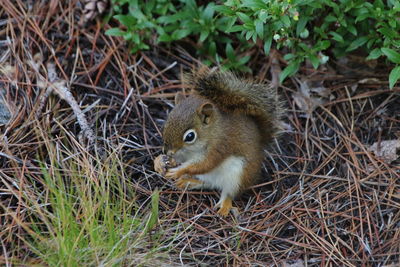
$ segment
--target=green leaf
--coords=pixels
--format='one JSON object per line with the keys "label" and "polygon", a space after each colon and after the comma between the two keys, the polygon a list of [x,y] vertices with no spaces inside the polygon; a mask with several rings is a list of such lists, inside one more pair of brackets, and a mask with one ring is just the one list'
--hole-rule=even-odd
{"label": "green leaf", "polygon": [[377,39],[370,39],[367,43],[366,45],[368,49],[368,52],[376,41],[377,43]]}
{"label": "green leaf", "polygon": [[356,22],[356,23],[360,21],[362,21],[370,17],[372,15],[368,14],[363,14],[358,16],[357,15]]}
{"label": "green leaf", "polygon": [[296,35],[299,36],[303,32],[308,21],[308,18],[304,16],[302,16],[297,23],[296,30]]}
{"label": "green leaf", "polygon": [[208,37],[210,32],[206,30],[205,30],[203,31],[202,31],[200,35],[200,40],[199,38],[200,42],[203,42]]}
{"label": "green leaf", "polygon": [[242,6],[244,7],[248,7],[254,9],[263,9],[267,8],[266,4],[262,1],[258,0],[243,0],[243,2]]}
{"label": "green leaf", "polygon": [[287,77],[292,75],[298,71],[300,65],[298,61],[297,60],[293,60],[281,73],[280,78],[280,83],[282,83]]}
{"label": "green leaf", "polygon": [[283,58],[284,60],[289,61],[294,58],[296,57],[296,55],[291,53],[286,54]]}
{"label": "green leaf", "polygon": [[389,28],[385,26],[386,27],[383,27],[377,30],[377,31],[381,33],[387,38],[395,38],[398,34],[397,32],[392,29]]}
{"label": "green leaf", "polygon": [[383,53],[382,53],[381,49],[377,48],[376,48],[372,50],[366,59],[367,60],[371,60],[379,58]]}
{"label": "green leaf", "polygon": [[269,55],[270,50],[272,43],[272,35],[270,34],[267,38],[267,39],[264,44],[264,53],[267,55]]}
{"label": "green leaf", "polygon": [[[146,20],[146,16],[144,15],[140,9],[136,8],[130,8],[129,11],[130,17],[134,18],[138,20]],[[120,15],[123,16],[125,15]],[[129,16],[128,14],[127,16]]]}
{"label": "green leaf", "polygon": [[229,28],[233,26],[236,22],[237,18],[236,16],[229,18],[228,22],[227,23]]}
{"label": "green leaf", "polygon": [[355,23],[360,22],[358,21],[362,21],[371,16],[370,12],[369,12],[368,8],[365,7],[368,5],[364,4],[364,6],[358,9],[355,10],[357,11],[353,14],[357,16],[356,17]]}
{"label": "green leaf", "polygon": [[331,15],[326,16],[324,19],[326,22],[336,22],[338,20],[335,16]]}
{"label": "green leaf", "polygon": [[395,19],[390,19],[388,23],[389,23],[389,24],[392,28],[396,28],[396,24],[397,24]]}
{"label": "green leaf", "polygon": [[239,64],[243,65],[247,63],[250,59],[250,56],[245,56],[241,58],[240,58],[239,62],[238,60]]}
{"label": "green leaf", "polygon": [[192,12],[192,16],[194,17],[198,15],[199,8],[198,10],[198,8],[195,0],[186,0],[182,2],[185,2],[187,10],[190,12]]}
{"label": "green leaf", "polygon": [[215,41],[212,41],[209,46],[208,49],[209,55],[214,56],[216,55],[216,45]]}
{"label": "green leaf", "polygon": [[316,44],[314,48],[316,50],[314,51],[319,51],[327,49],[331,45],[330,41],[326,40],[322,41],[320,41]]}
{"label": "green leaf", "polygon": [[163,34],[158,37],[158,42],[171,42],[173,40],[170,35],[166,34]]}
{"label": "green leaf", "polygon": [[308,57],[312,64],[315,70],[316,69],[317,69],[320,63],[320,61],[318,57],[319,56],[314,55],[316,54],[311,54],[309,55],[308,56]]}
{"label": "green leaf", "polygon": [[358,48],[363,45],[368,41],[368,37],[366,36],[362,36],[358,38],[353,41],[346,50],[346,52],[352,51]]}
{"label": "green leaf", "polygon": [[337,41],[338,42],[343,43],[344,41],[343,37],[339,34],[335,32],[331,31],[328,33],[331,34],[333,39]]}
{"label": "green leaf", "polygon": [[207,20],[207,21],[211,20],[214,14],[214,10],[215,4],[212,2],[207,5],[207,6],[204,10],[202,15],[203,19]]}
{"label": "green leaf", "polygon": [[148,28],[148,29],[152,28],[156,28],[156,26],[153,22],[149,21],[145,21],[141,23],[140,24],[140,29],[144,29]]}
{"label": "green leaf", "polygon": [[270,17],[270,14],[264,10],[260,11],[259,15],[259,19],[263,21],[265,24],[266,20]]}
{"label": "green leaf", "polygon": [[214,10],[218,12],[223,14],[224,15],[231,16],[235,15],[235,11],[228,7],[223,5],[216,5],[215,7],[214,5]]}
{"label": "green leaf", "polygon": [[146,5],[144,5],[144,10],[146,14],[151,14],[152,11],[155,7],[156,2],[153,0],[149,0],[151,1],[147,1]]}
{"label": "green leaf", "polygon": [[240,19],[243,22],[248,24],[252,24],[252,19],[247,15],[241,12],[237,12],[236,14]]}
{"label": "green leaf", "polygon": [[227,58],[232,61],[235,61],[236,58],[234,50],[231,44],[229,43],[226,44],[226,48],[225,50]]}
{"label": "green leaf", "polygon": [[252,36],[252,39],[253,43],[256,43],[257,39],[257,34],[255,31]]}
{"label": "green leaf", "polygon": [[262,21],[260,20],[256,20],[255,23],[255,28],[258,36],[262,39],[264,35],[264,25]]}
{"label": "green leaf", "polygon": [[281,20],[286,27],[289,27],[291,23],[290,22],[290,18],[286,15],[285,15],[281,17]]}
{"label": "green leaf", "polygon": [[147,233],[152,230],[157,223],[158,222],[159,214],[159,191],[157,188],[153,193],[151,197],[151,212],[146,224],[145,231]]}
{"label": "green leaf", "polygon": [[133,39],[133,34],[134,36],[133,32],[128,32],[123,36],[124,40],[131,41],[129,40]]}
{"label": "green leaf", "polygon": [[392,49],[388,48],[381,48],[381,50],[387,57],[391,62],[398,64],[400,64],[400,53]]}
{"label": "green leaf", "polygon": [[132,41],[136,44],[139,45],[141,42],[140,36],[137,34],[132,34],[131,37]]}
{"label": "green leaf", "polygon": [[183,12],[172,15],[161,16],[157,18],[157,22],[163,24],[169,24],[177,22],[180,19],[182,19],[183,13],[181,13]]}
{"label": "green leaf", "polygon": [[385,6],[382,1],[374,1],[374,5],[372,5],[376,8],[380,7],[378,8],[384,8]]}
{"label": "green leaf", "polygon": [[121,30],[118,28],[110,28],[112,29],[108,29],[105,33],[106,35],[115,36],[122,36],[126,34],[126,32]]}
{"label": "green leaf", "polygon": [[344,27],[347,27],[347,30],[355,36],[357,36],[357,30],[353,25],[349,25],[348,27],[343,23],[342,23]]}
{"label": "green leaf", "polygon": [[142,50],[148,50],[150,48],[147,44],[143,43],[142,42],[139,46],[139,49]]}
{"label": "green leaf", "polygon": [[[299,43],[298,46],[304,50],[306,52],[308,52],[310,49],[308,45],[304,43]],[[316,51],[318,50],[316,49],[315,49]]]}
{"label": "green leaf", "polygon": [[133,25],[137,24],[137,19],[132,16],[128,15],[115,15],[114,18],[118,20],[120,23],[129,28],[130,27],[135,26]]}
{"label": "green leaf", "polygon": [[228,33],[241,31],[245,29],[244,28],[242,25],[235,25],[232,27],[227,31]]}
{"label": "green leaf", "polygon": [[391,90],[399,79],[400,77],[400,66],[398,66],[393,69],[392,70],[389,75],[389,84]]}
{"label": "green leaf", "polygon": [[248,40],[253,36],[254,32],[252,31],[248,31],[245,36],[246,40]]}
{"label": "green leaf", "polygon": [[189,29],[179,29],[181,30],[177,30],[173,32],[172,37],[174,40],[178,40],[182,39],[187,36],[191,33],[191,30]]}
{"label": "green leaf", "polygon": [[360,21],[362,21],[366,19],[371,16],[369,13],[363,13],[365,14],[361,14],[358,16],[357,17],[355,21],[356,23]]}

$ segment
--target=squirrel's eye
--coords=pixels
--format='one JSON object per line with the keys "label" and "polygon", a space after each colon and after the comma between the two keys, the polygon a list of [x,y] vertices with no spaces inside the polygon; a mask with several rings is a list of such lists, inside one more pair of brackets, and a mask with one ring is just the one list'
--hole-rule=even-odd
{"label": "squirrel's eye", "polygon": [[183,136],[183,140],[185,143],[189,143],[189,144],[193,143],[196,139],[197,135],[195,131],[196,130],[190,129],[186,131]]}

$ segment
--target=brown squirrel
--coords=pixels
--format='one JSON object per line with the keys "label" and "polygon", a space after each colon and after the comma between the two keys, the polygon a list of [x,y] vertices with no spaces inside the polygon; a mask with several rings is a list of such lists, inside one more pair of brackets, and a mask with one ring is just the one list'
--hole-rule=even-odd
{"label": "brown squirrel", "polygon": [[264,156],[263,150],[276,134],[283,111],[282,105],[274,88],[265,84],[257,84],[238,79],[234,74],[206,68],[201,69],[188,75],[186,82],[192,87],[193,93],[186,97],[178,92],[175,98],[175,106],[169,115],[163,130],[164,150],[168,155],[161,155],[154,160],[155,170],[168,178],[177,179],[176,184],[179,188],[201,189],[202,188],[221,190],[221,197],[216,206],[220,215],[226,216],[232,208],[232,199],[238,195],[250,186],[254,185],[260,175],[261,167]]}

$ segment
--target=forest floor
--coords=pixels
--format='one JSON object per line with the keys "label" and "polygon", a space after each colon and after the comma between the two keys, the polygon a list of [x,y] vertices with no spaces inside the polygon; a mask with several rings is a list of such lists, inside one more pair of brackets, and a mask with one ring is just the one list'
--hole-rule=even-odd
{"label": "forest floor", "polygon": [[[132,55],[122,39],[103,35],[110,26],[95,22],[80,27],[79,21],[80,13],[75,1],[18,1],[4,3],[0,13],[0,80],[2,97],[0,155],[0,265],[53,266],[129,266],[141,264],[145,266],[208,265],[225,266],[400,266],[400,87],[388,88],[388,74],[390,67],[378,61],[365,62],[361,56],[349,56],[314,70],[307,66],[278,88],[287,108],[282,134],[266,152],[262,181],[233,202],[240,211],[225,218],[219,217],[213,207],[218,199],[218,192],[181,191],[174,188],[173,183],[153,171],[152,161],[160,153],[162,142],[162,126],[172,105],[175,93],[185,89],[181,81],[182,74],[198,66],[199,61],[185,49],[185,43],[171,47],[154,46],[151,50]],[[256,47],[247,52],[252,58],[249,64],[255,80],[265,82],[271,80],[271,58],[264,55]],[[283,56],[276,52],[273,57],[284,68]]]}

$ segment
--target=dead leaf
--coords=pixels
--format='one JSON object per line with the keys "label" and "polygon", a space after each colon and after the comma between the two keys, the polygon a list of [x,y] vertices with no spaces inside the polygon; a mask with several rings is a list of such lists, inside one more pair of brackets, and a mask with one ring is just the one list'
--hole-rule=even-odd
{"label": "dead leaf", "polygon": [[12,116],[11,111],[10,113],[10,108],[6,101],[2,91],[0,91],[0,125],[6,125],[10,120]]}
{"label": "dead leaf", "polygon": [[16,67],[9,64],[4,64],[6,65],[0,65],[0,74],[4,75],[7,79],[13,83],[13,84],[16,83],[17,79],[17,69]]}
{"label": "dead leaf", "polygon": [[288,261],[290,260],[284,261],[282,262],[282,266],[285,267],[304,267],[304,261],[300,259],[296,260]]}
{"label": "dead leaf", "polygon": [[316,87],[310,87],[308,81],[304,81],[296,79],[300,86],[299,91],[293,94],[293,99],[297,106],[308,114],[311,114],[314,109],[320,105],[324,104],[330,95],[330,90],[322,86]]}
{"label": "dead leaf", "polygon": [[320,96],[325,98],[329,98],[331,93],[331,91],[327,88],[322,86],[320,87],[316,87],[310,88],[310,91],[313,92],[317,93]]}
{"label": "dead leaf", "polygon": [[399,158],[400,150],[400,140],[385,140],[380,142],[376,142],[372,145],[369,148],[370,151],[374,152],[375,155],[380,158],[384,160],[385,162],[390,163],[394,161]]}

